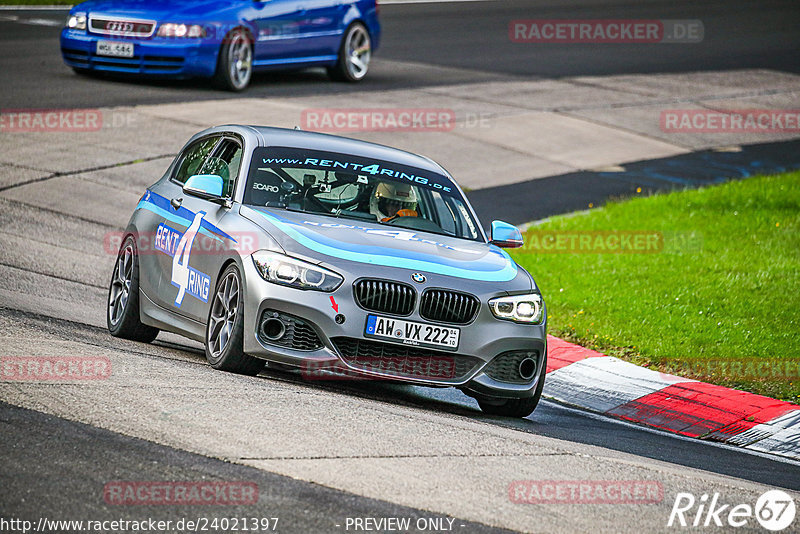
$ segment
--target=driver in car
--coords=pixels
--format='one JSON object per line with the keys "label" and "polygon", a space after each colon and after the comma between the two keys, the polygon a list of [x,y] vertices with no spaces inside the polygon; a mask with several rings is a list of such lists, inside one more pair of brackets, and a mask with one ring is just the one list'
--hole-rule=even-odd
{"label": "driver in car", "polygon": [[370,202],[370,212],[377,217],[380,222],[386,222],[398,217],[406,216],[417,217],[416,209],[417,203],[416,193],[410,185],[404,184],[395,184],[382,182],[375,189]]}

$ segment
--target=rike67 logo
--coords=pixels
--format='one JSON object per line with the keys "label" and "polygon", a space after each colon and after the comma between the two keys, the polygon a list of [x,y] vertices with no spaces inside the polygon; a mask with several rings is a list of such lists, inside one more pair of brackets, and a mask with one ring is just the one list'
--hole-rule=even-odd
{"label": "rike67 logo", "polygon": [[786,529],[793,524],[796,513],[796,506],[793,498],[785,492],[780,490],[770,490],[761,495],[757,500],[754,507],[746,503],[735,505],[720,503],[720,493],[714,493],[709,500],[709,494],[704,494],[698,499],[690,493],[678,493],[667,523],[667,527],[696,527],[723,526],[736,528],[749,526],[754,527],[753,518],[765,529],[776,532]]}

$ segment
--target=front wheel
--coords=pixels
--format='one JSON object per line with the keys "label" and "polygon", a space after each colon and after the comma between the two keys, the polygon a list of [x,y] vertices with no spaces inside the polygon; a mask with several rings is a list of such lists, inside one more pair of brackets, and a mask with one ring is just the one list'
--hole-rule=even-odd
{"label": "front wheel", "polygon": [[238,28],[227,35],[220,50],[214,82],[220,88],[238,92],[244,90],[248,85],[252,76],[253,64],[253,43],[249,34],[244,29]]}
{"label": "front wheel", "polygon": [[338,81],[357,82],[362,80],[367,74],[371,58],[371,42],[368,30],[361,22],[355,22],[349,26],[342,41],[338,55],[338,60],[335,66],[329,68],[328,73],[331,78]]}
{"label": "front wheel", "polygon": [[210,309],[206,332],[205,347],[205,352],[208,362],[216,369],[253,376],[257,375],[264,367],[264,361],[247,355],[243,350],[244,324],[244,299],[240,274],[238,268],[234,265],[230,265],[223,272],[218,281]]}
{"label": "front wheel", "polygon": [[519,399],[504,399],[488,397],[478,397],[477,400],[480,407],[483,412],[490,415],[524,418],[530,415],[534,411],[538,404],[542,394],[545,379],[547,364],[547,358],[545,354],[541,369],[537,386],[532,397]]}

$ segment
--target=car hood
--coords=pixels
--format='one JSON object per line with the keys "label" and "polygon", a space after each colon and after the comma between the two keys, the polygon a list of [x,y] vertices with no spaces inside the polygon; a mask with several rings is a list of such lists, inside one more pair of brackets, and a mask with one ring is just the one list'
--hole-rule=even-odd
{"label": "car hood", "polygon": [[519,276],[521,270],[505,251],[493,245],[367,222],[268,208],[253,208],[242,206],[240,214],[265,229],[289,254],[307,258],[312,258],[318,262],[336,266],[337,259],[379,267],[405,268],[411,270],[485,282],[508,282]]}
{"label": "car hood", "polygon": [[125,16],[146,19],[155,19],[160,21],[174,18],[179,22],[191,19],[193,17],[203,17],[217,8],[227,7],[217,0],[213,0],[190,2],[167,0],[143,0],[123,2],[107,0],[85,2],[75,7],[72,11],[85,11],[91,13],[100,13],[108,15]]}

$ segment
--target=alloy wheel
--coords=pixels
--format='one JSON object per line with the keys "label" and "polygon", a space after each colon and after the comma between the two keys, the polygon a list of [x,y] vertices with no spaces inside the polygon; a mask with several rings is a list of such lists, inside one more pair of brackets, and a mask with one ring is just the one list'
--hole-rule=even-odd
{"label": "alloy wheel", "polygon": [[213,359],[219,359],[229,342],[234,330],[234,326],[240,301],[239,280],[235,273],[229,273],[224,280],[216,294],[212,306],[208,331],[208,345]]}
{"label": "alloy wheel", "polygon": [[228,52],[230,80],[237,90],[246,86],[249,82],[252,72],[252,49],[248,38],[246,34],[242,32],[237,32],[232,36]]}
{"label": "alloy wheel", "polygon": [[371,56],[371,44],[369,35],[364,27],[359,25],[355,25],[348,35],[345,47],[347,66],[348,71],[353,79],[360,80],[366,75],[368,69]]}
{"label": "alloy wheel", "polygon": [[110,321],[112,325],[116,325],[121,319],[129,298],[133,275],[134,253],[133,246],[129,244],[119,256],[115,268],[109,295],[108,312]]}

